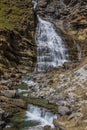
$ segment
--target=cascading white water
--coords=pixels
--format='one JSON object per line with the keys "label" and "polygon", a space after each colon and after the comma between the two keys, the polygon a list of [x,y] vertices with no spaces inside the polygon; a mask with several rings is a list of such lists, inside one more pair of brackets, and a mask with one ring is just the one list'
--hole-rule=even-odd
{"label": "cascading white water", "polygon": [[32,2],[34,9],[35,10],[37,6],[37,0],[32,0]]}
{"label": "cascading white water", "polygon": [[34,121],[35,121],[39,122],[41,126],[50,125],[52,127],[54,127],[53,123],[53,119],[57,119],[57,115],[54,115],[50,112],[45,109],[31,105],[28,106],[28,111],[26,112],[27,120]]}
{"label": "cascading white water", "polygon": [[37,63],[36,70],[38,71],[42,71],[47,70],[51,68],[55,68],[59,66],[61,66],[65,63],[63,62],[66,62],[68,58],[68,53],[67,49],[64,44],[63,40],[61,38],[57,33],[54,28],[53,24],[44,20],[43,20],[38,16],[37,15],[38,21],[38,22],[36,30],[36,35],[35,37],[37,45]]}

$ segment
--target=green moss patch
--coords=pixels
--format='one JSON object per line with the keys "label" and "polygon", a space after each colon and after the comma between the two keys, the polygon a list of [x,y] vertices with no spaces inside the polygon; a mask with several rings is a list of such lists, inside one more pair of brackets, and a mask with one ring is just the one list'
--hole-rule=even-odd
{"label": "green moss patch", "polygon": [[4,28],[11,29],[16,28],[14,27],[20,25],[20,21],[22,21],[25,16],[25,14],[31,12],[32,8],[33,7],[28,6],[30,2],[30,0],[22,0],[24,1],[12,0],[13,1],[9,0],[8,1],[6,0],[0,0],[0,28]]}

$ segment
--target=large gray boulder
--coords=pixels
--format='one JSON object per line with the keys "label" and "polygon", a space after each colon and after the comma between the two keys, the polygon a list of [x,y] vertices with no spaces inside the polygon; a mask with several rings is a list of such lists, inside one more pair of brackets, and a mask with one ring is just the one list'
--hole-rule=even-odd
{"label": "large gray boulder", "polygon": [[59,106],[58,109],[58,113],[63,116],[66,115],[70,114],[70,109],[68,107],[64,106]]}

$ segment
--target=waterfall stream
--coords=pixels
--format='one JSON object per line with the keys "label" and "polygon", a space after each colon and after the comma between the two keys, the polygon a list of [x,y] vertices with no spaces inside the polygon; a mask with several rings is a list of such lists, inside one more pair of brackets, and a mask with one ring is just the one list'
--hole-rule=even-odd
{"label": "waterfall stream", "polygon": [[39,15],[38,16],[36,11],[37,5],[37,0],[32,0],[32,2],[34,9],[35,14],[37,18],[37,25],[35,39],[37,46],[37,62],[35,70],[39,72],[42,71],[48,70],[52,68],[57,68],[58,66],[62,66],[64,63],[65,62],[67,61],[69,56],[68,55],[68,51],[63,40],[62,39],[56,31],[55,28],[52,23],[49,22],[41,19]]}
{"label": "waterfall stream", "polygon": [[68,52],[64,42],[58,34],[54,28],[53,24],[44,20],[43,20],[38,16],[37,15],[38,21],[38,22],[36,30],[36,35],[35,37],[37,45],[37,63],[36,70],[38,71],[42,71],[47,70],[51,68],[58,68],[56,67],[61,66],[65,63],[63,62],[66,62],[68,58]]}
{"label": "waterfall stream", "polygon": [[53,119],[57,119],[57,115],[55,115],[43,108],[37,107],[38,106],[29,105],[28,107],[28,111],[26,112],[27,120],[30,121],[28,120],[33,121],[40,122],[38,123],[42,126],[49,125],[52,127],[54,127],[53,123]]}
{"label": "waterfall stream", "polygon": [[17,116],[17,114],[12,118],[10,123],[8,123],[8,124],[5,128],[5,130],[14,130],[12,129],[17,130],[29,130],[31,127],[32,129],[33,130],[34,127],[41,127],[41,128],[47,125],[51,126],[51,128],[54,128],[53,121],[53,119],[57,119],[57,114],[54,114],[48,110],[44,108],[32,105],[29,104],[28,107],[27,111],[22,113],[19,113]]}

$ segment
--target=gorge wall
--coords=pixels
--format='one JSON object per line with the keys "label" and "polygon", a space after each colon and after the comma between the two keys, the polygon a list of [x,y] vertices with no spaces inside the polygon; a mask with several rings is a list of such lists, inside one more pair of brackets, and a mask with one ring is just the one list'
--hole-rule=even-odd
{"label": "gorge wall", "polygon": [[[23,72],[30,71],[34,70],[36,59],[36,45],[34,39],[35,33],[34,35],[35,29],[35,22],[34,15],[32,7],[31,0],[18,0],[12,1],[8,0],[1,0],[0,3],[0,75],[2,75],[5,71],[3,70],[8,70],[8,68],[14,68],[14,73],[17,69],[19,72]],[[74,42],[74,39],[79,46],[80,45],[82,58],[87,55],[87,18],[86,20],[87,15],[86,13],[87,9],[86,0],[80,1],[82,0],[38,0],[38,5],[36,10],[39,15],[44,19],[48,20],[55,24],[55,25],[59,32],[60,29],[60,35],[62,35],[63,40],[68,44],[70,49],[71,59],[77,60],[78,59],[77,48]]]}
{"label": "gorge wall", "polygon": [[[87,1],[85,0],[81,1],[83,0],[39,0],[38,2],[37,13],[44,18],[48,19],[56,25],[56,27],[62,31],[62,37],[64,37],[67,43],[68,43],[70,48],[71,48],[72,53],[74,54],[74,59],[76,55],[75,53],[76,49],[75,50],[74,45],[72,41],[75,40],[77,42],[81,49],[82,57],[87,56],[87,25]],[[67,38],[68,36],[68,40]]]}
{"label": "gorge wall", "polygon": [[[21,109],[25,109],[26,106],[23,100],[19,99],[18,95],[16,90],[14,90],[17,86],[17,82],[22,74],[24,74],[27,72],[33,71],[35,67],[37,54],[36,45],[34,40],[35,34],[35,20],[32,3],[31,0],[0,0],[0,121],[0,129],[2,129],[6,123],[8,118]],[[65,42],[68,44],[72,58],[70,59],[77,60],[78,58],[78,54],[76,44],[80,45],[82,58],[84,58],[87,54],[87,0],[38,0],[38,5],[36,10],[40,17],[46,20],[51,22],[55,25],[56,29],[56,31],[60,32],[60,34]],[[73,86],[73,74],[70,69],[70,73],[68,75],[69,79],[64,77],[67,77],[67,74],[60,77],[60,81],[58,81],[59,71],[56,74],[56,71],[52,71],[49,77],[49,79],[46,83],[48,84],[44,86],[51,86],[52,84],[53,83],[60,84],[62,78],[64,81],[61,82],[68,82],[72,84],[66,85],[69,87],[69,85]],[[40,82],[42,82],[42,77],[44,81],[43,75],[39,81]],[[87,71],[85,66],[85,70],[83,69],[81,70]],[[54,77],[54,73],[58,76]],[[44,76],[45,77],[47,81],[47,75]],[[84,64],[84,66],[87,62],[87,59]],[[86,81],[84,82],[85,86],[86,86]],[[76,76],[78,78],[78,72]],[[65,97],[67,98],[67,96],[65,93]],[[78,87],[80,85],[78,84],[77,84]],[[84,90],[83,91],[81,90],[82,94]],[[37,76],[36,74],[36,78],[38,78]],[[75,83],[76,81],[77,79],[75,79]],[[64,89],[66,89],[66,86],[65,87]],[[80,72],[83,73],[83,71]],[[49,92],[49,87],[48,90]],[[47,96],[48,98],[48,93]],[[86,96],[87,98],[87,93]],[[79,79],[78,82],[79,83]]]}
{"label": "gorge wall", "polygon": [[15,90],[15,86],[16,86],[19,80],[19,79],[24,73],[29,72],[34,70],[36,61],[36,47],[34,39],[34,33],[35,29],[34,20],[34,16],[32,8],[31,0],[0,0],[0,130],[5,126],[9,119],[14,113],[16,113],[22,109],[26,109],[26,105],[22,99],[19,99],[19,97],[17,93],[17,90]]}
{"label": "gorge wall", "polygon": [[35,29],[34,20],[34,16],[32,8],[31,0],[12,0],[14,1],[6,0],[1,0],[0,3],[0,75],[4,74],[6,70],[13,68],[14,72],[17,70],[17,71],[21,72],[25,71],[30,71],[34,70],[36,59],[36,47],[34,39],[34,33]]}

